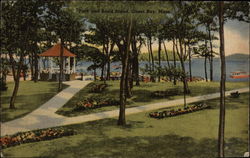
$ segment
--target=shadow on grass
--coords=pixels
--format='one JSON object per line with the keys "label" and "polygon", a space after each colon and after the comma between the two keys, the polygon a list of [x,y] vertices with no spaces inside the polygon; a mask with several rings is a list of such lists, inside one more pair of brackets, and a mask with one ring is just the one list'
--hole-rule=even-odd
{"label": "shadow on grass", "polygon": [[[44,157],[48,156],[59,157],[65,154],[75,158],[82,157],[99,157],[103,158],[110,157],[118,158],[116,157],[137,158],[155,158],[159,157],[168,158],[213,158],[217,156],[217,140],[213,139],[206,139],[196,140],[191,137],[184,137],[176,135],[166,135],[162,136],[148,136],[138,137],[140,136],[132,137],[118,137],[112,138],[104,137],[100,139],[92,138],[88,138],[82,141],[75,146],[66,147],[62,149],[57,150],[52,153],[44,153]],[[247,143],[241,139],[237,138],[232,138],[227,141],[226,148],[226,155],[231,157],[242,156],[247,149]]]}
{"label": "shadow on grass", "polygon": [[134,102],[151,102],[153,100],[158,99],[151,96],[152,91],[147,90],[143,89],[141,90],[134,90],[133,93],[133,98],[131,100]]}
{"label": "shadow on grass", "polygon": [[[238,109],[246,106],[243,105],[248,105],[249,103],[249,93],[244,93],[242,94],[241,94],[239,98],[236,98],[226,97],[226,109]],[[205,101],[206,103],[212,107],[212,109],[219,109],[220,107],[220,102],[219,104],[218,99],[211,99],[213,100],[209,100]]]}
{"label": "shadow on grass", "polygon": [[[9,104],[11,97],[10,95],[6,96],[1,96],[2,106],[3,104],[1,111],[1,122],[4,122],[19,118],[24,116],[28,114],[34,110],[38,108],[52,98],[57,94],[57,89],[55,89],[55,86],[58,84],[53,82],[54,83],[49,83],[49,87],[53,87],[51,88],[49,88],[48,92],[38,93],[40,92],[36,90],[35,93],[30,95],[30,93],[26,95],[19,90],[19,93],[16,98],[15,105],[16,108],[14,109],[9,109]],[[64,89],[70,86],[68,85],[67,85],[63,84],[63,89]]]}

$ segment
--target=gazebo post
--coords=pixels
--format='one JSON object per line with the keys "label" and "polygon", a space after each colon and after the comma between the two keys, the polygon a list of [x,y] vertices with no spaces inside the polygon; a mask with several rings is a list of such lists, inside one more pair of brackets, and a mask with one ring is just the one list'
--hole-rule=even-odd
{"label": "gazebo post", "polygon": [[50,57],[50,71],[53,72],[52,69],[53,71],[53,66],[52,57]]}
{"label": "gazebo post", "polygon": [[38,60],[39,62],[38,71],[39,69],[38,74],[38,78],[40,81],[41,77],[40,75],[42,72],[42,57],[39,57]]}
{"label": "gazebo post", "polygon": [[39,60],[39,66],[38,69],[39,67],[39,71],[41,74],[42,65],[42,61],[41,57],[37,60]]}
{"label": "gazebo post", "polygon": [[68,72],[70,75],[70,57],[68,57],[67,61],[68,59]]}
{"label": "gazebo post", "polygon": [[63,70],[65,70],[65,57],[63,57]]}
{"label": "gazebo post", "polygon": [[75,57],[73,57],[74,61],[73,59],[73,73],[75,73],[75,68],[76,64]]}
{"label": "gazebo post", "polygon": [[52,61],[51,58],[53,57],[49,57],[49,79],[52,79]]}

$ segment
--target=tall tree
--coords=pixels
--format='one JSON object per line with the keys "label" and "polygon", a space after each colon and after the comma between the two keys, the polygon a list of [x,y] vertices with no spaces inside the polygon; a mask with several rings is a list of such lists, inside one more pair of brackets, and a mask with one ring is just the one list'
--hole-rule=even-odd
{"label": "tall tree", "polygon": [[219,151],[218,156],[220,157],[224,157],[224,139],[225,121],[225,89],[226,71],[225,58],[224,34],[224,2],[222,1],[220,2],[219,3],[219,15],[218,13],[219,19],[219,25],[220,43],[220,52],[221,68],[221,72],[220,91],[220,106],[219,131],[219,136],[218,141],[219,141],[218,145]]}
{"label": "tall tree", "polygon": [[119,49],[121,52],[123,57],[122,60],[122,72],[120,84],[120,110],[119,114],[118,125],[124,125],[126,124],[125,113],[125,109],[126,101],[127,97],[126,86],[128,86],[127,81],[129,66],[128,68],[129,60],[129,54],[131,38],[132,22],[132,16],[131,19],[125,21],[125,25],[127,26],[128,30],[127,29],[125,35],[125,40],[124,40],[122,45],[120,40],[119,43],[116,43],[118,45]]}
{"label": "tall tree", "polygon": [[97,46],[101,46],[103,51],[103,55],[104,53],[106,57],[106,61],[102,68],[102,77],[100,78],[104,79],[103,75],[104,73],[104,66],[107,65],[106,74],[106,80],[110,80],[110,74],[111,66],[110,68],[111,62],[111,54],[113,51],[115,44],[111,39],[109,36],[109,34],[112,28],[108,22],[102,19],[98,19],[94,18],[89,20],[91,21],[90,22],[95,24],[95,26],[90,29],[90,34],[85,35],[85,42],[92,43],[90,44],[94,44]]}
{"label": "tall tree", "polygon": [[218,2],[218,10],[219,24],[220,44],[221,71],[220,92],[220,109],[219,120],[218,141],[218,157],[225,157],[224,147],[225,147],[224,137],[225,133],[225,92],[226,86],[225,88],[226,74],[225,51],[224,34],[224,22],[228,19],[235,19],[241,21],[247,22],[248,23],[250,22],[249,17],[249,4],[250,3],[241,1],[241,2],[227,2],[220,1],[222,2]]}
{"label": "tall tree", "polygon": [[[154,58],[152,44],[153,46],[153,37],[154,37],[157,30],[155,26],[156,25],[158,24],[154,23],[153,19],[152,18],[148,18],[145,23],[145,28],[144,33],[147,38],[148,52],[150,56],[149,59],[151,59],[151,70],[154,71],[155,67]],[[151,81],[155,82],[155,78],[153,76],[149,77],[151,78]]]}
{"label": "tall tree", "polygon": [[213,40],[218,39],[213,37],[215,36],[211,33],[218,31],[217,26],[218,25],[216,19],[217,11],[216,2],[203,2],[201,6],[202,10],[201,9],[199,16],[198,14],[198,19],[204,26],[208,33],[208,37],[210,48],[209,62],[210,64],[210,81],[213,81],[213,60],[214,54],[213,47]]}
{"label": "tall tree", "polygon": [[205,44],[199,45],[197,50],[195,46],[194,49],[194,53],[199,56],[204,58],[204,70],[205,78],[206,82],[208,82],[207,67],[207,61],[210,56],[210,51],[208,49],[207,44],[207,40],[205,40]]}
{"label": "tall tree", "polygon": [[47,2],[47,6],[46,15],[45,17],[49,24],[47,30],[48,30],[55,33],[53,34],[56,34],[57,38],[60,39],[60,60],[59,65],[60,69],[59,78],[58,91],[62,91],[63,71],[64,60],[63,53],[63,48],[67,46],[67,44],[71,45],[71,42],[79,42],[81,39],[81,33],[84,31],[83,24],[80,20],[78,16],[74,14],[74,12],[70,10],[71,9],[66,6],[68,5],[66,2],[62,1],[50,1],[52,2]]}
{"label": "tall tree", "polygon": [[[15,84],[14,87],[10,102],[10,108],[15,109],[15,102],[20,82],[20,77],[21,71],[24,61],[25,56],[28,55],[28,51],[30,47],[29,44],[30,39],[32,39],[33,34],[32,30],[34,29],[33,23],[33,19],[35,17],[41,15],[35,9],[34,5],[38,5],[38,2],[34,1],[4,1],[2,7],[3,5],[3,14],[2,12],[3,22],[2,29],[4,30],[2,34],[3,38],[2,42],[3,46],[8,53],[10,62],[12,66],[12,72]],[[36,11],[36,16],[34,17],[34,13]]]}
{"label": "tall tree", "polygon": [[132,72],[132,79],[131,81],[135,80],[135,85],[138,86],[140,85],[139,80],[139,57],[138,59],[141,49],[142,46],[145,42],[143,38],[142,39],[144,26],[142,22],[134,20],[133,23],[133,25],[131,33],[131,48],[132,54],[131,58],[132,62],[132,68],[131,66]]}
{"label": "tall tree", "polygon": [[[79,10],[79,11],[83,10],[82,15],[86,17],[89,21],[93,21],[90,19],[102,19],[105,23],[105,21],[109,24],[110,28],[107,35],[108,35],[110,39],[114,42],[118,49],[119,54],[117,57],[121,60],[122,64],[122,72],[120,84],[120,110],[119,114],[118,125],[126,125],[125,114],[125,108],[127,96],[128,98],[131,93],[131,68],[133,68],[131,59],[133,59],[133,50],[131,51],[132,44],[131,43],[135,38],[136,42],[140,41],[141,41],[140,37],[133,38],[135,34],[133,29],[134,25],[138,24],[138,20],[144,24],[150,23],[152,21],[149,19],[155,19],[152,17],[163,16],[165,14],[155,14],[149,18],[148,13],[134,13],[133,12],[140,9],[147,10],[151,8],[158,10],[160,8],[165,10],[167,6],[166,3],[150,2],[142,3],[133,1],[124,3],[123,1],[118,2],[108,1],[96,1],[92,3],[88,3],[74,2],[73,5],[77,8],[74,10]],[[106,13],[102,12],[102,13],[91,14],[91,11],[86,13],[86,10],[95,10],[93,9],[99,10],[101,5],[102,10],[114,10],[115,5],[115,12],[121,10],[128,10],[122,14],[114,14]],[[152,49],[152,39],[154,37],[151,33],[150,37],[151,45],[151,51]],[[139,51],[140,42],[137,48]],[[155,27],[151,26],[149,30]]]}
{"label": "tall tree", "polygon": [[[176,45],[177,54],[180,60],[182,71],[183,69],[184,74],[186,74],[184,62],[187,57],[186,51],[185,51],[183,47],[185,43],[184,42],[185,38],[187,34],[188,29],[187,29],[191,19],[192,19],[197,11],[197,7],[198,8],[195,3],[187,2],[183,2],[179,1],[181,2],[174,2],[172,3],[173,9],[171,13],[174,19],[174,23],[177,34],[176,39],[175,45]],[[186,78],[184,78],[181,80],[183,81],[184,91],[184,98],[187,93],[191,93],[190,92]],[[185,75],[183,75],[183,77],[187,76]],[[178,41],[178,45],[177,43]]]}

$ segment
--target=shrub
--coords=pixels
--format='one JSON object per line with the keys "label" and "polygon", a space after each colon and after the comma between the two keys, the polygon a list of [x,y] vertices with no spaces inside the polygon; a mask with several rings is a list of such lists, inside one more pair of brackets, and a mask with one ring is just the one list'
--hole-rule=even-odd
{"label": "shrub", "polygon": [[0,144],[2,148],[5,148],[13,146],[31,142],[43,141],[44,140],[49,140],[62,137],[65,136],[67,136],[75,134],[75,130],[56,128],[52,129],[50,128],[48,129],[39,130],[33,131],[23,132],[15,134],[11,136],[7,135],[0,138]]}
{"label": "shrub", "polygon": [[93,84],[91,87],[89,92],[94,93],[99,93],[103,92],[106,88],[107,86],[108,88],[108,85],[103,83],[101,84]]}
{"label": "shrub", "polygon": [[208,106],[205,104],[197,104],[199,105],[194,105],[186,107],[182,109],[180,108],[177,110],[172,109],[168,111],[155,112],[149,113],[149,116],[153,118],[161,119],[166,117],[170,117],[179,115],[193,112],[201,110],[210,108],[210,106]]}
{"label": "shrub", "polygon": [[0,90],[2,91],[6,91],[8,88],[5,81],[3,80],[5,79],[0,78]]}
{"label": "shrub", "polygon": [[120,101],[114,98],[111,98],[106,96],[100,97],[102,96],[95,96],[97,97],[91,96],[93,97],[90,97],[82,101],[78,101],[76,104],[75,108],[72,110],[76,111],[80,111],[85,110],[98,108],[106,106],[119,105],[120,103]]}
{"label": "shrub", "polygon": [[178,89],[169,89],[165,91],[155,91],[151,93],[152,98],[153,97],[157,97],[160,98],[173,96],[182,94],[182,92]]}
{"label": "shrub", "polygon": [[238,98],[240,95],[241,94],[237,91],[235,92],[230,93],[231,96],[229,97],[234,98]]}

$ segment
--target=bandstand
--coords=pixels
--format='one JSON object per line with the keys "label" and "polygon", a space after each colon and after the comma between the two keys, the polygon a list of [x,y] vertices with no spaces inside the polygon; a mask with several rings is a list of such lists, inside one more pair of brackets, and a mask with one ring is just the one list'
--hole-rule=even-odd
{"label": "bandstand", "polygon": [[[61,45],[60,43],[53,46],[53,47],[44,52],[38,55],[40,56],[39,63],[39,76],[40,80],[45,81],[50,80],[54,81],[58,81],[59,79],[60,68],[59,67],[60,55]],[[76,75],[75,67],[76,63],[75,59],[76,55],[70,52],[70,51],[65,48],[63,48],[63,71],[64,69],[63,81],[65,81],[74,80]]]}

